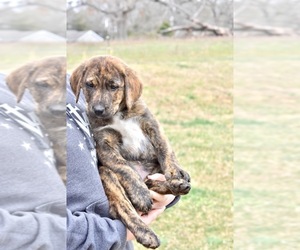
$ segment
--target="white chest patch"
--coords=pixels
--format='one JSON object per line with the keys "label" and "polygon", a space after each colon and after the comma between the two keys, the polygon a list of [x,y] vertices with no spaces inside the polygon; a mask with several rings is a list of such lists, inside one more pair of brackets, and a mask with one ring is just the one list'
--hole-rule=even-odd
{"label": "white chest patch", "polygon": [[130,153],[136,156],[146,151],[150,143],[149,141],[144,134],[140,127],[138,120],[134,118],[131,118],[126,120],[120,119],[120,115],[116,115],[113,120],[113,124],[107,126],[117,131],[122,135],[123,145]]}

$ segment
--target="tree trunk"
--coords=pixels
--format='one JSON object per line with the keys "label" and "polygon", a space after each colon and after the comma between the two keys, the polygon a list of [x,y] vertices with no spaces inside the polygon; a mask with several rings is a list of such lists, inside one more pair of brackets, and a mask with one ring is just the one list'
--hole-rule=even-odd
{"label": "tree trunk", "polygon": [[126,39],[127,37],[127,13],[121,12],[120,16],[118,18],[117,25],[118,31],[117,35],[118,39]]}

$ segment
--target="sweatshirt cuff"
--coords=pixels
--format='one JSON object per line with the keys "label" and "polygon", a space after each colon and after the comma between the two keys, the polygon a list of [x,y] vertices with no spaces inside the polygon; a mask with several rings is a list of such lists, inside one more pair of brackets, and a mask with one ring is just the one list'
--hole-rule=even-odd
{"label": "sweatshirt cuff", "polygon": [[175,205],[176,203],[177,205],[177,203],[180,199],[181,196],[176,196],[173,201],[166,206],[166,208],[169,208]]}

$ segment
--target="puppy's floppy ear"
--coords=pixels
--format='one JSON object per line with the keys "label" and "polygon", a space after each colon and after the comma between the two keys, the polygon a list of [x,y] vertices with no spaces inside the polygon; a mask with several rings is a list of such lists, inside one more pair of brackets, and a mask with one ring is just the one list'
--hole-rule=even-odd
{"label": "puppy's floppy ear", "polygon": [[35,69],[35,68],[34,64],[30,63],[25,65],[18,68],[9,74],[6,78],[6,83],[10,90],[15,94],[17,98],[17,102],[20,102],[22,98],[26,88],[29,86],[30,80],[31,77]]}
{"label": "puppy's floppy ear", "polygon": [[73,92],[76,97],[76,102],[78,102],[80,92],[81,88],[82,81],[85,74],[86,68],[85,63],[83,63],[74,70],[70,78],[70,82],[71,88]]}
{"label": "puppy's floppy ear", "polygon": [[138,100],[142,93],[142,85],[141,81],[133,70],[126,66],[125,69],[125,100],[127,108],[129,111],[131,109],[134,103]]}

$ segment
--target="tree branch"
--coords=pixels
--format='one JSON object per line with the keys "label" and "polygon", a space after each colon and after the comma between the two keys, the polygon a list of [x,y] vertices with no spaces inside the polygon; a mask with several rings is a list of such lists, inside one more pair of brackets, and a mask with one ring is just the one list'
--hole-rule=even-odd
{"label": "tree branch", "polygon": [[121,13],[126,14],[134,10],[135,8],[136,3],[135,2],[129,7],[122,9],[118,9],[107,11],[109,10],[105,10],[91,3],[87,2],[83,2],[79,5],[70,7],[67,11],[69,11],[75,8],[84,7],[82,6],[87,6],[100,12],[108,15],[112,15],[117,16],[119,12],[123,12]]}
{"label": "tree branch", "polygon": [[181,30],[185,30],[187,31],[192,29],[193,30],[199,30],[199,27],[194,25],[185,25],[181,26],[176,26],[170,27],[166,29],[160,31],[161,34],[165,34],[176,31]]}
{"label": "tree branch", "polygon": [[220,36],[224,36],[226,35],[226,31],[221,30],[214,27],[208,26],[201,26],[190,24],[192,25],[187,25],[177,26],[171,27],[160,31],[161,34],[166,34],[172,32],[181,30],[188,31],[208,31],[212,32],[216,35]]}
{"label": "tree branch", "polygon": [[193,15],[192,18],[196,18],[203,10],[206,4],[206,0],[204,0],[202,1],[200,6],[197,10]]}
{"label": "tree branch", "polygon": [[[187,10],[183,8],[179,5],[175,3],[167,2],[163,0],[152,0],[154,1],[169,7],[169,8],[174,7],[180,11],[181,13],[185,15],[188,20],[194,24],[199,26],[197,30],[205,31],[209,31],[216,35],[217,36],[227,36],[231,35],[229,29],[217,26],[202,22],[200,20],[196,19],[196,15],[194,14],[195,15],[190,14]],[[197,9],[196,13],[200,10],[198,9]]]}
{"label": "tree branch", "polygon": [[244,31],[246,30],[253,31],[257,31],[262,32],[268,35],[273,36],[288,36],[295,35],[295,32],[291,29],[279,27],[265,26],[257,25],[257,24],[238,22],[240,21],[235,21],[234,24],[234,29],[236,30],[240,30]]}

